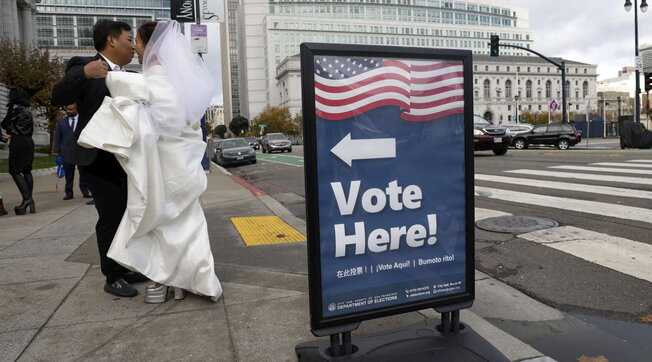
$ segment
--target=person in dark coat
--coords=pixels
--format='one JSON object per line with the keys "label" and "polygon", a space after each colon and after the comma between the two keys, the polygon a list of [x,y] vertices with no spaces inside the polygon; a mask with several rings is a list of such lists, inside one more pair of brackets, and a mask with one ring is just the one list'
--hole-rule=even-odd
{"label": "person in dark coat", "polygon": [[[3,216],[8,214],[8,213],[5,208],[3,202],[2,193],[0,189],[0,216]],[[0,142],[6,143],[9,138],[9,136],[4,134],[2,130],[2,127],[0,127]]]}
{"label": "person in dark coat", "polygon": [[[74,198],[73,193],[73,184],[75,173],[75,164],[70,162],[71,145],[75,129],[77,126],[79,116],[77,112],[77,108],[76,104],[72,104],[65,107],[66,117],[61,118],[57,123],[55,131],[53,150],[53,155],[62,157],[66,180],[65,189],[65,196],[62,200],[69,200]],[[79,170],[79,187],[84,198],[91,198],[88,188],[85,181],[85,175],[82,169],[77,166]]]}
{"label": "person in dark coat", "polygon": [[23,199],[21,204],[15,207],[15,211],[16,215],[24,215],[29,206],[30,213],[35,213],[35,204],[32,198],[33,185],[32,166],[34,158],[34,143],[32,138],[33,132],[33,119],[30,109],[29,94],[25,89],[18,87],[10,90],[7,104],[8,112],[1,125],[7,132],[10,138],[9,151],[9,172],[17,186]]}
{"label": "person in dark coat", "polygon": [[54,103],[63,106],[76,103],[79,114],[78,123],[73,135],[69,162],[80,166],[86,177],[86,182],[94,198],[98,219],[96,226],[96,232],[102,272],[106,278],[105,292],[121,297],[132,297],[138,294],[138,290],[129,284],[148,280],[140,274],[134,274],[110,258],[106,255],[126,209],[127,199],[127,178],[126,174],[113,154],[94,148],[82,148],[77,142],[82,131],[103,102],[105,96],[111,96],[104,79],[109,71],[124,71],[124,66],[130,63],[134,55],[134,45],[130,27],[127,23],[108,20],[100,20],[94,25],[93,32],[94,47],[98,52],[94,57],[74,57],[69,60],[64,78],[54,86],[52,93]]}

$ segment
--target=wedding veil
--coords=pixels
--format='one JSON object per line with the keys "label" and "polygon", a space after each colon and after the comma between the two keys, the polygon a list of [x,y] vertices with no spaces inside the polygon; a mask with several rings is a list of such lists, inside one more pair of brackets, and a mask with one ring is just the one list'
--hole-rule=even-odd
{"label": "wedding veil", "polygon": [[160,64],[174,89],[180,104],[177,117],[166,117],[166,124],[159,124],[159,127],[180,132],[185,125],[198,125],[206,110],[209,105],[214,92],[213,78],[208,70],[201,57],[194,53],[188,40],[181,34],[179,24],[176,20],[158,22],[144,52],[143,69],[145,73],[149,67]]}

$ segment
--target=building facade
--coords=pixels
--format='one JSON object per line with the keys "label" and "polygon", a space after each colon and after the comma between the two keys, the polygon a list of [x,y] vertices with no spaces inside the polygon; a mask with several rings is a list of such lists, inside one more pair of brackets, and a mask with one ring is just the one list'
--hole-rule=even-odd
{"label": "building facade", "polygon": [[[547,117],[553,99],[561,105],[562,98],[561,71],[552,64],[538,57],[510,56],[493,57],[486,55],[473,55],[474,68],[473,91],[474,113],[481,116],[495,124],[515,122],[517,118],[522,121],[526,112],[533,117],[540,116]],[[565,60],[567,66],[568,112],[585,113],[588,109],[593,112],[598,111],[599,101],[597,94],[597,66],[573,61]],[[279,105],[289,107],[292,114],[301,112],[301,86],[299,56],[293,56],[285,59],[277,68],[276,87],[280,94]],[[561,117],[561,110],[555,112]],[[552,59],[558,62],[562,59]]]}
{"label": "building facade", "polygon": [[[96,52],[93,46],[92,32],[93,26],[98,20],[106,19],[126,22],[134,28],[136,28],[147,21],[170,18],[170,0],[41,0],[37,7],[39,13],[36,17],[36,40],[38,45],[50,47],[53,54],[67,60],[74,56],[93,56]],[[134,60],[130,68],[137,68],[137,60]]]}
{"label": "building facade", "polygon": [[[0,36],[4,36],[11,39],[20,41],[25,44],[32,44],[34,40],[34,19],[36,11],[36,5],[34,0],[0,0]],[[4,85],[0,84],[0,119],[4,118],[6,111],[6,106],[8,93],[8,89]]]}
{"label": "building facade", "polygon": [[[528,9],[494,1],[386,0],[350,0],[346,2],[329,0],[317,3],[304,0],[242,0],[237,10],[240,109],[243,116],[253,119],[264,107],[282,104],[282,92],[276,88],[277,67],[287,58],[298,53],[300,43],[308,42],[406,46],[437,48],[466,49],[472,50],[474,54],[488,54],[488,40],[491,35],[499,35],[503,44],[512,44],[529,48],[533,41],[533,33],[529,28],[529,14]],[[527,51],[503,48],[500,54],[528,56]]]}

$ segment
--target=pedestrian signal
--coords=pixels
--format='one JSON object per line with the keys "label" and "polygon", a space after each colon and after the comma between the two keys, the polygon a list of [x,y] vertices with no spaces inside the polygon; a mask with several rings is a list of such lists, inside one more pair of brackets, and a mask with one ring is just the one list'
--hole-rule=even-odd
{"label": "pedestrian signal", "polygon": [[651,89],[652,91],[652,73],[644,73],[644,87],[646,92],[649,92]]}

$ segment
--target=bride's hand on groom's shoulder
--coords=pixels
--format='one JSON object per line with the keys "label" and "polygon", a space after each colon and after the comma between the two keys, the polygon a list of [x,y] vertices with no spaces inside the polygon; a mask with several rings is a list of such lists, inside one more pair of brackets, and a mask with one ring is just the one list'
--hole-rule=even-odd
{"label": "bride's hand on groom's shoulder", "polygon": [[84,74],[86,78],[96,79],[99,78],[106,78],[108,71],[108,63],[101,59],[94,61],[89,63],[84,66]]}

